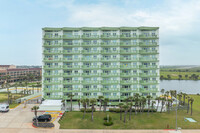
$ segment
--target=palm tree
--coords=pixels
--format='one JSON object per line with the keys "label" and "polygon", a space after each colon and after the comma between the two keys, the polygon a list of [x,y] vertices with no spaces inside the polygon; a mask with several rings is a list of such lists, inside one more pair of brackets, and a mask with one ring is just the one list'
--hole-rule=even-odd
{"label": "palm tree", "polygon": [[90,102],[92,105],[92,115],[91,118],[93,122],[93,116],[94,108],[94,104],[98,101],[94,98],[92,98],[91,100],[90,98]]}
{"label": "palm tree", "polygon": [[69,111],[72,111],[72,98],[75,96],[73,94],[69,94],[68,97],[70,98],[71,106],[71,110]]}
{"label": "palm tree", "polygon": [[146,98],[144,97],[141,98],[142,104],[142,112],[144,112],[144,108],[146,104]]}
{"label": "palm tree", "polygon": [[182,93],[180,93],[178,94],[179,100],[179,105],[181,105],[182,101]]}
{"label": "palm tree", "polygon": [[139,100],[140,95],[137,93],[136,92],[134,100],[135,102],[135,114],[137,114],[137,108]]}
{"label": "palm tree", "polygon": [[80,106],[81,100],[79,99],[77,101],[78,103],[79,109],[80,111]]}
{"label": "palm tree", "polygon": [[110,101],[108,100],[110,99],[106,98],[104,100],[104,112],[106,112],[107,103]]}
{"label": "palm tree", "polygon": [[162,113],[163,107],[165,103],[165,98],[161,98],[162,107],[161,108],[161,112],[159,113]]}
{"label": "palm tree", "polygon": [[38,126],[37,114],[37,110],[40,108],[37,106],[35,106],[30,109],[33,110],[36,118],[36,123]]}
{"label": "palm tree", "polygon": [[124,124],[126,121],[126,117],[128,110],[129,106],[128,105],[124,105],[123,107],[125,111],[124,118]]}
{"label": "palm tree", "polygon": [[192,105],[194,101],[194,99],[192,98],[190,98],[191,110],[191,117],[192,115]]}
{"label": "palm tree", "polygon": [[86,103],[87,105],[86,99],[81,99],[82,107],[83,105],[84,109],[83,120],[85,117],[85,115],[87,106]]}
{"label": "palm tree", "polygon": [[185,101],[187,94],[185,93],[181,94],[183,95],[183,105],[185,105]]}
{"label": "palm tree", "polygon": [[18,83],[17,81],[13,86],[14,88],[15,86],[16,95],[17,93],[17,89],[19,84]]}
{"label": "palm tree", "polygon": [[157,110],[158,111],[159,104],[161,99],[161,97],[157,97],[156,99],[158,102],[156,111]]}
{"label": "palm tree", "polygon": [[133,99],[135,99],[131,96],[129,98],[130,102],[129,106],[130,104],[129,115],[129,120],[131,120],[132,109],[133,103]]}
{"label": "palm tree", "polygon": [[99,96],[98,99],[100,103],[100,112],[101,110],[101,109],[103,102],[104,97],[103,96]]}
{"label": "palm tree", "polygon": [[120,120],[122,120],[122,109],[124,105],[123,103],[119,103],[118,105],[120,109]]}
{"label": "palm tree", "polygon": [[151,107],[152,111],[151,112],[153,113],[154,106],[156,102],[154,101],[151,102]]}
{"label": "palm tree", "polygon": [[189,113],[189,107],[190,103],[189,105],[190,100],[190,96],[188,96],[185,98],[189,100],[188,101],[187,113]]}
{"label": "palm tree", "polygon": [[163,89],[161,89],[162,96],[164,94],[165,90]]}
{"label": "palm tree", "polygon": [[8,82],[10,78],[10,76],[5,76],[4,79],[5,80],[3,84],[2,83],[2,88],[6,87],[7,89],[8,101],[8,105],[10,102],[10,93],[9,89],[10,87],[10,83]]}
{"label": "palm tree", "polygon": [[147,95],[148,105],[148,114],[149,116],[150,105],[150,101],[152,97],[149,95]]}
{"label": "palm tree", "polygon": [[86,107],[89,107],[89,100],[90,99],[86,98]]}

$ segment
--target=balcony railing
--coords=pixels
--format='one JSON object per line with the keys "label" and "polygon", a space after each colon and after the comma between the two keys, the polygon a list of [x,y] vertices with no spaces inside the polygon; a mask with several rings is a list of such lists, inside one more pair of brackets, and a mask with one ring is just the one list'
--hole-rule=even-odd
{"label": "balcony railing", "polygon": [[121,61],[138,61],[138,59],[137,58],[133,58],[125,57],[126,58],[121,57],[120,60]]}
{"label": "balcony railing", "polygon": [[42,53],[47,54],[62,54],[62,51],[60,50],[56,51],[52,51],[44,50],[44,52]]}
{"label": "balcony railing", "polygon": [[101,69],[118,69],[120,67],[117,65],[103,65],[102,64]]}
{"label": "balcony railing", "polygon": [[89,81],[83,80],[82,83],[85,84],[98,84],[99,82],[100,81],[95,81],[91,80]]}
{"label": "balcony railing", "polygon": [[102,49],[101,54],[118,54],[119,52],[117,49],[116,51],[110,50],[103,50]]}
{"label": "balcony railing", "polygon": [[61,69],[63,67],[60,65],[56,66],[52,66],[44,65],[44,69]]}
{"label": "balcony railing", "polygon": [[75,47],[80,46],[80,43],[63,43],[63,47]]}
{"label": "balcony railing", "polygon": [[80,73],[64,73],[63,76],[66,77],[64,76],[68,77],[71,77],[80,76]]}
{"label": "balcony railing", "polygon": [[81,88],[82,92],[99,92],[99,88],[82,88],[82,90]]}
{"label": "balcony railing", "polygon": [[44,73],[44,77],[53,77],[62,76],[62,73]]}
{"label": "balcony railing", "polygon": [[80,54],[82,52],[79,50],[63,50],[63,54]]}
{"label": "balcony railing", "polygon": [[119,43],[114,43],[110,42],[108,43],[102,42],[101,45],[103,47],[110,47],[114,46],[115,47],[119,46]]}
{"label": "balcony railing", "polygon": [[80,37],[80,35],[63,35],[63,37],[62,35],[63,39],[79,39]]}
{"label": "balcony railing", "polygon": [[137,38],[137,35],[130,34],[126,35],[125,34],[121,34],[120,37],[121,38],[126,38],[124,39],[128,38],[126,39],[131,38]]}
{"label": "balcony railing", "polygon": [[140,83],[143,84],[157,84],[159,82],[155,80],[140,80]]}
{"label": "balcony railing", "polygon": [[99,37],[99,35],[92,35],[88,36],[86,35],[82,35],[82,39],[98,39]]}
{"label": "balcony railing", "polygon": [[139,76],[138,75],[137,73],[122,73],[121,71],[120,76],[127,77]]}
{"label": "balcony railing", "polygon": [[43,47],[62,47],[62,44],[60,43],[56,44],[52,43],[48,44],[50,43],[45,43],[44,42]]}
{"label": "balcony railing", "polygon": [[159,67],[155,65],[156,66],[152,65],[146,65],[148,66],[144,65],[140,65],[140,69],[157,69]]}
{"label": "balcony railing", "polygon": [[158,61],[158,59],[156,58],[141,58],[138,60],[143,61]]}
{"label": "balcony railing", "polygon": [[45,84],[62,84],[62,81],[48,81],[46,80],[42,82]]}
{"label": "balcony railing", "polygon": [[86,65],[84,65],[83,64],[82,69],[96,69],[101,68],[99,66],[95,66],[91,65],[90,66]]}
{"label": "balcony railing", "polygon": [[98,43],[91,43],[83,42],[81,45],[84,47],[96,47],[97,45],[97,47],[101,45]]}
{"label": "balcony railing", "polygon": [[147,93],[152,92],[158,92],[158,88],[140,88],[140,92],[146,93],[145,92]]}
{"label": "balcony railing", "polygon": [[156,73],[140,73],[140,76],[147,77],[151,77],[158,76],[158,74]]}
{"label": "balcony railing", "polygon": [[158,54],[158,51],[156,50],[140,50],[139,53],[142,54]]}
{"label": "balcony railing", "polygon": [[114,76],[112,77],[119,76],[119,74],[117,73],[101,73],[101,76],[105,77]]}
{"label": "balcony railing", "polygon": [[79,58],[63,58],[63,61],[68,61],[72,62],[77,61],[81,61],[81,59]]}
{"label": "balcony railing", "polygon": [[62,39],[62,36],[60,35],[46,35],[48,34],[44,35],[44,39]]}
{"label": "balcony railing", "polygon": [[117,35],[113,36],[115,35],[101,35],[101,38],[107,39],[114,38],[119,38],[119,36]]}
{"label": "balcony railing", "polygon": [[82,54],[99,54],[100,51],[99,50],[95,51],[91,50],[82,50]]}
{"label": "balcony railing", "polygon": [[99,61],[101,59],[97,58],[82,58],[82,61]]}
{"label": "balcony railing", "polygon": [[138,43],[134,42],[120,42],[120,46],[138,46]]}
{"label": "balcony railing", "polygon": [[101,58],[101,61],[118,61],[120,59],[118,58]]}
{"label": "balcony railing", "polygon": [[99,76],[99,73],[82,73],[82,76],[88,77],[93,76]]}
{"label": "balcony railing", "polygon": [[138,36],[140,37],[138,38],[158,38],[158,36],[156,35],[148,35],[142,34]]}
{"label": "balcony railing", "polygon": [[140,41],[139,46],[144,47],[155,47],[159,45],[155,42],[153,43],[149,43],[141,42]]}
{"label": "balcony railing", "polygon": [[81,82],[78,80],[65,80],[64,79],[63,84],[79,84]]}
{"label": "balcony railing", "polygon": [[120,50],[120,54],[137,54],[139,52],[137,50],[133,50],[129,49],[130,50]]}
{"label": "balcony railing", "polygon": [[101,83],[104,84],[119,84],[119,81],[115,80],[102,80]]}
{"label": "balcony railing", "polygon": [[51,58],[44,58],[44,60],[42,61],[47,62],[58,62],[62,61],[62,58],[53,58],[49,57]]}
{"label": "balcony railing", "polygon": [[78,65],[65,65],[64,64],[63,69],[79,69],[81,67]]}
{"label": "balcony railing", "polygon": [[137,69],[138,67],[139,66],[131,65],[120,65],[120,69]]}

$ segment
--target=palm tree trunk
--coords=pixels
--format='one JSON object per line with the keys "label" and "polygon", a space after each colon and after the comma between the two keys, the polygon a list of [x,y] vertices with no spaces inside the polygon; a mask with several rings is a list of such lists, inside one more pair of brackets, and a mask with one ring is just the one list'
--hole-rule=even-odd
{"label": "palm tree trunk", "polygon": [[149,106],[150,106],[148,102],[148,116],[149,114]]}
{"label": "palm tree trunk", "polygon": [[129,120],[131,120],[132,108],[131,106],[129,113]]}
{"label": "palm tree trunk", "polygon": [[9,89],[6,85],[7,89],[8,97],[8,105],[10,102],[9,93]]}
{"label": "palm tree trunk", "polygon": [[72,110],[72,98],[70,99],[71,103],[71,112]]}
{"label": "palm tree trunk", "polygon": [[85,118],[86,108],[87,107],[84,107],[84,111],[83,120]]}
{"label": "palm tree trunk", "polygon": [[94,103],[92,106],[92,118],[91,118],[93,122],[93,115]]}
{"label": "palm tree trunk", "polygon": [[189,99],[188,102],[187,113],[189,113]]}
{"label": "palm tree trunk", "polygon": [[156,109],[158,112],[158,109],[160,101],[158,99],[157,109]]}
{"label": "palm tree trunk", "polygon": [[122,120],[122,108],[120,108],[120,120]]}
{"label": "palm tree trunk", "polygon": [[126,123],[126,118],[127,110],[125,110],[124,119],[124,123]]}
{"label": "palm tree trunk", "polygon": [[191,117],[192,115],[192,102],[191,104]]}

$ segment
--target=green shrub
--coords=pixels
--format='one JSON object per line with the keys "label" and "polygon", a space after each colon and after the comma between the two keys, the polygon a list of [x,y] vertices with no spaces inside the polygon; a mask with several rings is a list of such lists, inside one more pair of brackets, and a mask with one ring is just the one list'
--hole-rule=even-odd
{"label": "green shrub", "polygon": [[[112,117],[109,116],[109,122],[110,121],[112,121]],[[107,122],[108,118],[108,117],[104,117],[104,121],[105,119]]]}
{"label": "green shrub", "polygon": [[106,120],[103,124],[106,126],[110,126],[114,124],[113,123],[112,121],[107,122]]}
{"label": "green shrub", "polygon": [[[87,113],[92,112],[92,109],[91,108],[87,108],[86,111]],[[80,111],[83,112],[84,112],[84,108],[81,108]],[[96,111],[94,108],[94,113]]]}
{"label": "green shrub", "polygon": [[[120,108],[110,108],[109,111],[110,112],[120,113]],[[156,109],[152,109],[154,110],[150,109],[149,111],[151,112],[153,112],[151,111],[156,112]],[[148,109],[144,109],[144,112],[148,112],[148,111]],[[132,112],[135,112],[135,109],[132,109]],[[126,110],[122,109],[122,113],[123,112]],[[138,108],[137,112],[141,111],[139,110]],[[129,113],[129,110],[128,111]]]}

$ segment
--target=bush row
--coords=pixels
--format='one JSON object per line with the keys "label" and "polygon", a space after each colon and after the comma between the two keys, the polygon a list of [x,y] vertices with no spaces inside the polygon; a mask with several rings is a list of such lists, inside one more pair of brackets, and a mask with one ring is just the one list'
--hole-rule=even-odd
{"label": "bush row", "polygon": [[[87,108],[86,110],[87,114],[88,112],[92,112],[92,109],[91,108]],[[84,108],[81,108],[80,111],[83,112],[84,112]],[[94,108],[94,113],[96,111]]]}
{"label": "bush row", "polygon": [[[113,112],[120,113],[120,108],[111,108],[110,107],[109,112]],[[150,109],[149,111],[151,112],[153,112],[151,111],[156,112],[156,109],[152,109],[154,110]],[[144,109],[144,112],[148,112],[148,111],[148,109]],[[132,109],[132,112],[135,112],[135,109]],[[122,109],[122,112],[126,111],[124,110],[126,109]],[[140,110],[137,110],[138,113]],[[129,113],[129,110],[128,111]]]}

